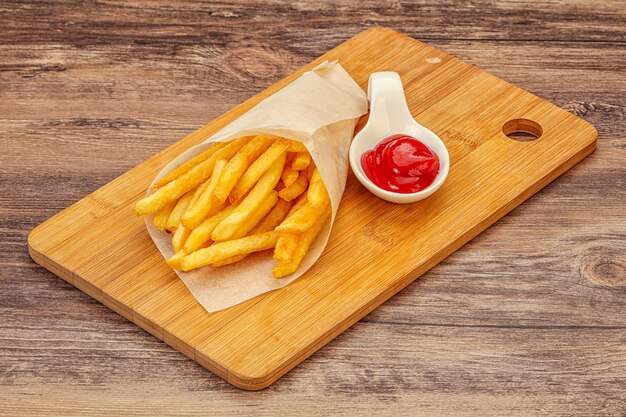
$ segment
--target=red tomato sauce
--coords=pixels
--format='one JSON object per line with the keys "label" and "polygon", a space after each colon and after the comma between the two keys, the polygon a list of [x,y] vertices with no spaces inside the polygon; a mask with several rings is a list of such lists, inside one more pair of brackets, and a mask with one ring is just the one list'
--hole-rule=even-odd
{"label": "red tomato sauce", "polygon": [[366,176],[375,184],[385,190],[402,194],[419,192],[432,184],[441,167],[438,156],[425,145],[414,137],[402,134],[397,134],[385,138],[374,148],[364,153],[361,158],[361,163]]}

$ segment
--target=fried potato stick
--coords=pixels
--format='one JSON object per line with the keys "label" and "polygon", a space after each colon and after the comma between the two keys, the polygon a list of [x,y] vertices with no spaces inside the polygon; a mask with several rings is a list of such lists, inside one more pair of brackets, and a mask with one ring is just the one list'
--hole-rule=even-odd
{"label": "fried potato stick", "polygon": [[327,203],[319,207],[313,206],[308,201],[302,205],[299,209],[285,219],[276,229],[278,232],[302,233],[313,226],[315,223],[322,215],[330,203],[327,199]]}
{"label": "fried potato stick", "polygon": [[185,243],[183,248],[186,253],[191,253],[201,248],[203,244],[209,241],[211,237],[211,234],[216,226],[233,211],[234,207],[232,206],[228,206],[219,212],[205,219],[199,226],[192,230]]}
{"label": "fried potato stick", "polygon": [[247,256],[247,254],[245,255],[237,255],[223,259],[219,261],[214,262],[210,265],[214,267],[218,267],[227,265],[235,263],[242,260],[243,259]]}
{"label": "fried potato stick", "polygon": [[172,211],[176,205],[178,201],[172,201],[157,211],[153,219],[153,223],[159,230],[164,231],[166,230],[167,222]]}
{"label": "fried potato stick", "polygon": [[206,189],[210,183],[211,181],[211,177],[210,177],[200,185],[198,187],[195,191],[193,195],[193,197],[189,204],[191,206],[193,206],[196,202],[199,197]]}
{"label": "fried potato stick", "polygon": [[190,204],[181,218],[181,222],[187,227],[191,229],[195,228],[207,217],[223,209],[224,204],[217,201],[214,197],[214,192],[227,163],[225,160],[220,160],[216,162],[208,184],[202,192],[197,198],[195,204]]}
{"label": "fried potato stick", "polygon": [[309,164],[310,164],[311,160],[311,158],[308,152],[298,152],[294,158],[291,164],[292,169],[299,171],[306,169]]}
{"label": "fried potato stick", "polygon": [[292,206],[292,203],[278,198],[278,201],[271,210],[252,231],[251,234],[257,234],[262,233],[273,230],[284,220]]}
{"label": "fried potato stick", "polygon": [[206,160],[227,144],[225,143],[218,143],[210,148],[171,171],[163,177],[155,184],[154,188],[158,188],[163,186],[177,178],[191,169],[200,163]]}
{"label": "fried potato stick", "polygon": [[180,219],[186,210],[194,196],[195,190],[192,190],[179,199],[167,220],[166,229],[171,232],[174,232],[180,223]]}
{"label": "fried potato stick", "polygon": [[264,135],[258,135],[251,140],[234,155],[225,168],[214,191],[215,197],[219,202],[225,202],[231,192],[239,179],[253,162],[266,150],[268,149],[275,140],[272,136]]}
{"label": "fried potato stick", "polygon": [[291,140],[289,142],[288,152],[307,152],[307,149],[303,143]]}
{"label": "fried potato stick", "polygon": [[286,217],[287,219],[300,209],[303,205],[307,203],[307,201],[306,194],[303,194],[293,201],[295,201],[288,213]]}
{"label": "fried potato stick", "polygon": [[[283,221],[292,205],[291,202],[289,202],[278,198],[278,202],[259,224],[249,233],[250,235],[263,233],[271,231]],[[222,266],[234,263],[243,259],[248,255],[238,255],[210,264],[213,266]]]}
{"label": "fried potato stick", "polygon": [[272,190],[269,195],[265,198],[261,205],[257,208],[247,220],[240,225],[231,238],[232,239],[236,239],[248,235],[250,231],[258,225],[265,216],[269,213],[279,200],[277,192]]}
{"label": "fried potato stick", "polygon": [[275,267],[273,268],[272,273],[275,278],[281,278],[290,275],[296,271],[306,254],[328,220],[331,213],[330,206],[326,206],[321,216],[317,219],[310,229],[306,230],[299,238],[298,245],[293,254],[291,260],[287,263],[280,263]]}
{"label": "fried potato stick", "polygon": [[308,182],[303,172],[298,177],[295,182],[288,186],[284,189],[280,190],[278,194],[280,198],[285,199],[283,200],[289,201],[293,200],[302,194],[307,188]]}
{"label": "fried potato stick", "polygon": [[134,210],[137,215],[143,215],[152,213],[163,207],[169,202],[178,198],[190,190],[196,187],[206,180],[211,174],[216,161],[223,159],[230,160],[247,142],[249,138],[241,138],[230,142],[211,156],[174,180],[170,182],[152,194],[138,201],[134,206]]}
{"label": "fried potato stick", "polygon": [[264,199],[268,197],[272,192],[279,180],[285,160],[285,153],[279,159],[274,162],[268,171],[265,172],[254,187],[241,203],[240,205],[236,207],[230,215],[220,222],[214,230],[211,236],[214,241],[219,242],[229,240],[236,232],[239,226],[252,216],[253,212],[259,208],[262,204]]}
{"label": "fried potato stick", "polygon": [[290,186],[292,184],[298,179],[299,175],[299,171],[295,170],[291,168],[290,164],[286,164],[281,176],[281,178],[286,187]]}
{"label": "fried potato stick", "polygon": [[178,250],[173,256],[166,260],[166,263],[173,268],[177,270],[181,270],[182,266],[182,261],[185,256],[186,256],[186,252],[183,250]]}
{"label": "fried potato stick", "polygon": [[308,203],[316,207],[320,207],[326,203],[329,199],[328,193],[320,174],[317,168],[313,172],[307,194]]}
{"label": "fried potato stick", "polygon": [[172,244],[175,250],[178,251],[182,249],[184,244],[191,232],[191,229],[187,228],[181,222],[176,229],[172,237]]}
{"label": "fried potato stick", "polygon": [[211,264],[234,256],[247,254],[273,248],[275,245],[278,237],[278,233],[274,231],[253,235],[229,241],[215,243],[207,248],[201,249],[186,256],[182,262],[182,271],[188,271],[203,266]]}
{"label": "fried potato stick", "polygon": [[304,170],[305,174],[306,177],[309,182],[310,183],[314,172],[316,168],[315,164],[312,162],[311,162],[308,167]]}
{"label": "fried potato stick", "polygon": [[275,141],[275,142],[253,162],[238,180],[231,192],[229,196],[230,203],[234,205],[238,204],[251,189],[252,189],[259,179],[281,155],[285,153],[288,146],[288,140],[280,139]]}
{"label": "fried potato stick", "polygon": [[276,246],[274,251],[273,258],[275,260],[279,263],[289,263],[292,259],[293,254],[298,246],[299,240],[299,234],[285,232],[281,232],[279,235]]}

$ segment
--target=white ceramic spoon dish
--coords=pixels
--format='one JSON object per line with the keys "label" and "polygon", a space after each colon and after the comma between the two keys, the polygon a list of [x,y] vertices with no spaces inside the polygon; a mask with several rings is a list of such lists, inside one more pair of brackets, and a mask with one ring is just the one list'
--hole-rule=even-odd
{"label": "white ceramic spoon dish", "polygon": [[[450,164],[449,154],[445,145],[441,139],[431,131],[417,123],[413,118],[407,104],[401,79],[398,73],[390,71],[371,73],[368,86],[368,97],[370,104],[370,112],[368,122],[352,141],[349,154],[350,163],[352,170],[358,179],[367,189],[380,198],[395,203],[412,203],[423,199],[429,196],[439,189],[448,175]],[[373,148],[382,140],[394,134],[404,134],[412,136],[427,146],[438,156],[440,163],[440,169],[432,184],[426,188],[416,193],[398,193],[385,190],[379,187],[368,178],[362,168],[361,160],[362,154]]]}

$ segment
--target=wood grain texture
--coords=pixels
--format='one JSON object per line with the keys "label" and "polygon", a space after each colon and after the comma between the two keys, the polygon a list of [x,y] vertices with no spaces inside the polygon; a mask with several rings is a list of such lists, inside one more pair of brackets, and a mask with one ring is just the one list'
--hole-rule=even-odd
{"label": "wood grain texture", "polygon": [[[624,2],[491,2],[453,3],[391,2],[380,6],[374,2],[170,4],[166,3],[17,3],[0,2],[3,26],[0,36],[0,141],[2,241],[0,283],[0,383],[0,410],[7,415],[129,414],[273,414],[369,414],[369,409],[391,414],[481,414],[622,415],[626,356],[623,348],[625,226],[624,221],[624,88],[626,81]],[[33,226],[332,47],[376,23],[391,26],[546,98],[593,123],[601,133],[596,152],[348,331],[268,389],[254,394],[238,391],[31,262],[26,249],[26,235]]]}
{"label": "wood grain texture", "polygon": [[[362,32],[138,166],[36,227],[27,237],[32,259],[236,386],[247,390],[264,388],[564,172],[596,149],[597,131],[587,122],[510,84],[427,45],[387,28],[375,28]],[[444,140],[450,154],[450,174],[438,193],[418,204],[396,205],[375,198],[350,175],[327,247],[314,266],[291,285],[219,312],[208,314],[193,298],[150,240],[142,219],[131,216],[131,206],[142,196],[157,172],[185,150],[219,130],[320,62],[337,60],[364,89],[371,73],[389,69],[401,73],[408,104],[414,117]],[[525,143],[510,140],[505,134],[519,131],[534,132],[540,139]],[[356,129],[366,122],[363,116]]]}

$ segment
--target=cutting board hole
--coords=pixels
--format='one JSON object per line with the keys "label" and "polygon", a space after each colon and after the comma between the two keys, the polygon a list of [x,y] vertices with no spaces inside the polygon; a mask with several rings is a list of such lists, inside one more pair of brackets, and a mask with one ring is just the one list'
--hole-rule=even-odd
{"label": "cutting board hole", "polygon": [[516,141],[525,142],[533,141],[541,137],[543,130],[539,124],[531,120],[525,119],[515,119],[505,122],[502,128],[503,133],[509,138]]}

